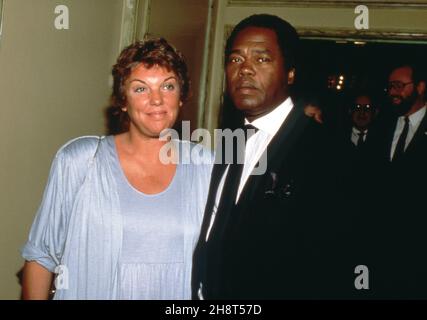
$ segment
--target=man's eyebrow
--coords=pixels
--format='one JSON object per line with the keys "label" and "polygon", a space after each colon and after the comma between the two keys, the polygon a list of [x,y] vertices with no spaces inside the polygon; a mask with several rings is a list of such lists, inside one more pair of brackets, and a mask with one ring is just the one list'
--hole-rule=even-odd
{"label": "man's eyebrow", "polygon": [[271,50],[267,49],[256,49],[256,48],[252,50],[253,52],[258,53],[262,53],[262,54],[264,53],[271,54]]}
{"label": "man's eyebrow", "polygon": [[[261,49],[256,48],[249,50],[253,53],[262,54],[271,54],[272,52],[271,50],[267,49]],[[244,50],[238,49],[234,49],[230,51],[230,54],[242,54],[240,53]]]}

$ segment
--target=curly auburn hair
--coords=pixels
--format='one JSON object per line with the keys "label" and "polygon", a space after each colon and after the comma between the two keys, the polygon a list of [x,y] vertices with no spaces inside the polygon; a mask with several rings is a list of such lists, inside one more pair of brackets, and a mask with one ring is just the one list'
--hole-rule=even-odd
{"label": "curly auburn hair", "polygon": [[164,68],[175,73],[178,79],[178,83],[180,88],[180,99],[183,103],[188,99],[190,92],[190,81],[187,66],[183,54],[170,44],[163,38],[158,38],[142,41],[138,41],[125,48],[121,53],[112,69],[113,81],[113,91],[111,97],[111,104],[106,110],[108,134],[114,134],[129,131],[129,118],[127,113],[121,110],[126,104],[125,84],[131,73],[136,66],[143,63],[146,68],[150,68],[156,65]]}

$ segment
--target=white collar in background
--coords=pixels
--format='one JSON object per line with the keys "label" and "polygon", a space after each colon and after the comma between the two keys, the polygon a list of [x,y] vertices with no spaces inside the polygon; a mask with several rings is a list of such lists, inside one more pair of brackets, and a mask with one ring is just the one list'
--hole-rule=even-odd
{"label": "white collar in background", "polygon": [[[284,101],[277,107],[271,111],[267,114],[261,117],[254,120],[251,124],[258,129],[267,133],[271,136],[275,135],[292,109],[294,105],[290,97],[289,97]],[[245,125],[250,123],[245,117]]]}
{"label": "white collar in background", "polygon": [[[408,117],[411,125],[417,128],[421,122],[426,113],[427,105],[423,105],[425,106],[419,109],[419,110],[412,114]],[[404,116],[399,117],[399,119],[400,120],[403,122],[404,122]]]}
{"label": "white collar in background", "polygon": [[362,131],[353,126],[352,129],[353,133],[357,134],[358,135],[360,133],[367,134],[368,130],[369,129],[364,129],[366,130]]}

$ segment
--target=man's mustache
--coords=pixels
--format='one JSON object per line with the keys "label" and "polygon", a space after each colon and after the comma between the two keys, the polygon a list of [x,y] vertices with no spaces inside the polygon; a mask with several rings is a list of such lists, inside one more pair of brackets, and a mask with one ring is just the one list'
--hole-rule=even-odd
{"label": "man's mustache", "polygon": [[390,96],[389,98],[390,102],[393,102],[395,100],[399,100],[401,102],[404,100],[402,96],[393,95],[395,96]]}
{"label": "man's mustache", "polygon": [[237,82],[235,87],[238,89],[247,88],[254,89],[258,89],[258,88],[254,81],[253,81],[248,78],[243,78]]}

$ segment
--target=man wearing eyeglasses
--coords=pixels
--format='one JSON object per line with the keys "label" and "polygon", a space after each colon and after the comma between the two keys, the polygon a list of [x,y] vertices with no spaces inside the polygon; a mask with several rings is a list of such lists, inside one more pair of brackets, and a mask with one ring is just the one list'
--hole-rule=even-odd
{"label": "man wearing eyeglasses", "polygon": [[[388,89],[388,94],[392,106],[398,117],[394,130],[393,138],[390,153],[390,160],[395,163],[411,157],[414,144],[420,146],[419,141],[423,141],[416,138],[413,144],[412,141],[416,137],[426,138],[424,132],[426,121],[426,104],[425,100],[426,82],[417,69],[410,65],[404,65],[394,69],[389,76]],[[408,149],[411,144],[411,148]]]}
{"label": "man wearing eyeglasses", "polygon": [[372,100],[371,95],[362,93],[355,95],[355,99],[352,99],[352,104],[350,105],[349,112],[351,119],[352,125],[350,139],[353,145],[359,150],[364,147],[366,140],[367,142],[369,128],[374,119],[377,114],[378,110]]}
{"label": "man wearing eyeglasses", "polygon": [[425,203],[425,198],[427,179],[427,139],[426,90],[426,74],[422,72],[420,68],[413,64],[405,63],[397,66],[389,73],[387,91],[390,104],[388,110],[391,115],[387,120],[382,128],[382,143],[377,146],[380,151],[383,164],[379,173],[379,198],[380,205],[376,211],[376,236],[373,240],[377,246],[378,258],[375,266],[377,286],[383,290],[382,295],[388,298],[427,298],[427,213]]}

